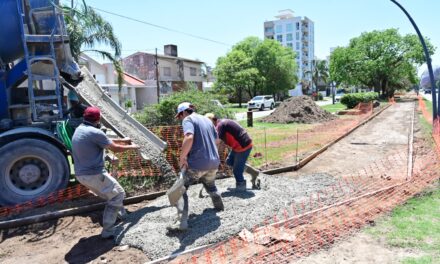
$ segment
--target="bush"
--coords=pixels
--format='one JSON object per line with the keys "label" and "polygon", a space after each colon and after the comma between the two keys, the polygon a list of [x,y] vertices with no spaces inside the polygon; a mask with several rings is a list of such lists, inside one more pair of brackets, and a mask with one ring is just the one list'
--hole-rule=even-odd
{"label": "bush", "polygon": [[379,95],[375,92],[369,92],[365,93],[355,93],[347,94],[343,95],[340,101],[343,104],[349,109],[353,108],[362,102],[364,103],[373,101],[378,99]]}
{"label": "bush", "polygon": [[175,92],[161,100],[159,104],[149,106],[145,107],[141,113],[135,114],[135,117],[138,121],[147,126],[175,125],[180,124],[180,121],[175,118],[176,110],[178,105],[183,102],[191,102],[195,107],[196,112],[203,115],[209,112],[214,113],[221,118],[233,118],[234,116],[232,112],[217,105],[211,101],[216,99],[222,101],[226,100],[217,95],[209,93],[206,93],[194,88],[189,88],[180,92]]}

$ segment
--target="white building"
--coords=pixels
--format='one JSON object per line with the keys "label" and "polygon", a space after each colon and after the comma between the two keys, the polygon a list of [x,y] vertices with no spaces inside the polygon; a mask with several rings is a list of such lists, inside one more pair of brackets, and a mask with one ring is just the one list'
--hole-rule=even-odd
{"label": "white building", "polygon": [[[286,47],[293,49],[297,53],[296,61],[298,66],[298,70],[297,74],[300,81],[305,80],[311,81],[311,74],[306,74],[306,72],[311,71],[312,62],[315,56],[314,51],[314,22],[306,17],[295,17],[292,10],[287,9],[279,11],[279,15],[275,16],[278,20],[268,21],[264,22],[264,37],[268,39],[272,39],[276,40]],[[301,88],[300,84],[298,84],[295,90],[288,91],[290,95],[296,95]]]}
{"label": "white building", "polygon": [[[112,63],[101,64],[84,53],[80,57],[79,64],[86,67],[93,75],[95,79],[100,85],[116,103],[125,108],[129,108],[132,113],[143,109],[145,106],[157,103],[157,85],[146,85],[144,81],[124,71],[123,78],[123,84],[121,88],[122,101],[119,100],[119,87],[117,84],[117,79],[116,72]],[[130,102],[132,106],[128,107],[127,102]]]}

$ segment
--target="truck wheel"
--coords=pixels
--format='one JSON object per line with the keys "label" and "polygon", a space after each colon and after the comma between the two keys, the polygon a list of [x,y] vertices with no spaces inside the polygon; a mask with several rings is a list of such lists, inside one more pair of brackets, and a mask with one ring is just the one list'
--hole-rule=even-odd
{"label": "truck wheel", "polygon": [[57,147],[46,141],[35,139],[20,139],[7,144],[0,148],[0,205],[11,205],[25,202],[66,187],[68,183],[70,172],[66,157]]}

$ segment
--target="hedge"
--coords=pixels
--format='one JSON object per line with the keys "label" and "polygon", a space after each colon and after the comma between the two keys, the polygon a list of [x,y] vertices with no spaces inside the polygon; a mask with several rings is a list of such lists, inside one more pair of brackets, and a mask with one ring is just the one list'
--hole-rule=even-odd
{"label": "hedge", "polygon": [[378,99],[379,98],[379,94],[375,92],[368,92],[366,93],[355,93],[347,94],[343,95],[340,101],[343,104],[349,109],[353,108],[362,102],[364,103],[373,101]]}

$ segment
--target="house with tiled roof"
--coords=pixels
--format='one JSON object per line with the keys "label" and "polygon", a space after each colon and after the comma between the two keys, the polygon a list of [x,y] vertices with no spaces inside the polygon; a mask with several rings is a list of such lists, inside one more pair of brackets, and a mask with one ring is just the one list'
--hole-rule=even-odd
{"label": "house with tiled roof", "polygon": [[82,54],[79,61],[79,64],[86,67],[92,74],[101,87],[103,88],[112,99],[122,107],[133,112],[141,110],[146,106],[157,103],[157,92],[156,85],[146,85],[144,80],[126,72],[123,73],[123,84],[121,88],[121,102],[118,94],[119,90],[119,87],[117,83],[117,75],[112,63],[101,64],[86,54]]}

